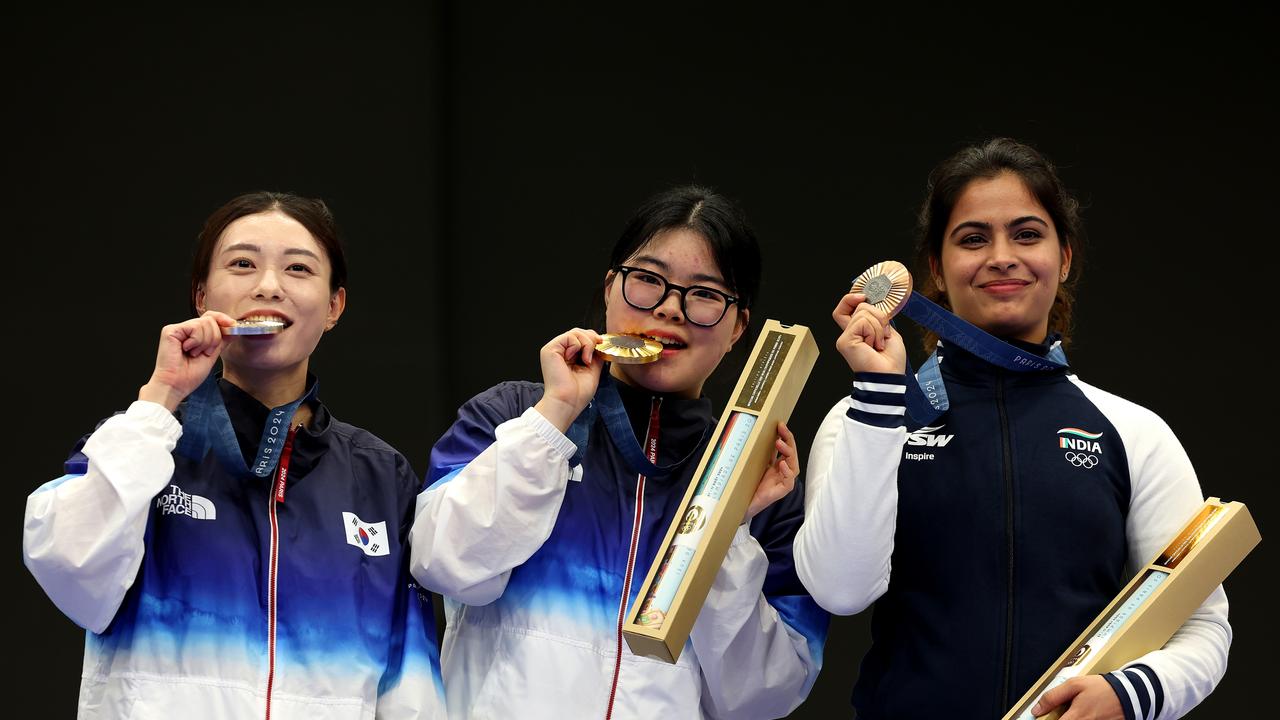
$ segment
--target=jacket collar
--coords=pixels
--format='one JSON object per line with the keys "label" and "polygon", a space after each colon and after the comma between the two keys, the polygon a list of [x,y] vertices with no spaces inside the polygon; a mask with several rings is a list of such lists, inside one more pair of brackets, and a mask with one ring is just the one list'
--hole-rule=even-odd
{"label": "jacket collar", "polygon": [[[945,380],[971,384],[984,384],[993,383],[999,377],[1032,383],[1052,381],[1068,373],[1066,369],[1035,372],[1011,372],[991,364],[955,345],[948,345],[939,340],[937,348],[939,359],[939,366]],[[1054,344],[1061,341],[1061,335],[1051,332],[1041,343],[1033,343],[1011,339],[1005,339],[1009,344],[1040,357],[1045,357]]]}
{"label": "jacket collar", "polygon": [[[690,454],[703,437],[708,425],[718,421],[713,413],[711,400],[704,395],[696,399],[689,399],[669,394],[654,393],[616,380],[618,392],[638,442],[642,445],[648,430],[652,406],[655,398],[660,398],[659,421],[660,432],[658,450],[659,460],[657,464],[662,465],[673,463]],[[696,457],[689,461],[696,466]],[[678,471],[672,476],[684,474]]]}
{"label": "jacket collar", "polygon": [[[218,378],[218,387],[231,422],[242,455],[247,465],[255,459],[270,409],[240,388],[224,378]],[[312,411],[312,417],[308,425],[298,429],[290,457],[290,476],[291,482],[307,473],[318,461],[328,445],[333,419],[326,407],[318,398],[318,386],[317,393],[308,404]],[[318,380],[308,372],[306,384],[308,389],[318,385]]]}

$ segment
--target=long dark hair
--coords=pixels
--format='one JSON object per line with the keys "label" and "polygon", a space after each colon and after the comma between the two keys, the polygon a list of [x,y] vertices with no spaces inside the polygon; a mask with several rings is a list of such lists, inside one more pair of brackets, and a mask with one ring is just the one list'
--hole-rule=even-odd
{"label": "long dark hair", "polygon": [[197,293],[208,277],[212,256],[221,235],[230,224],[242,217],[276,210],[299,222],[326,252],[331,268],[330,288],[331,294],[347,284],[347,269],[344,248],[332,213],[322,200],[304,197],[289,193],[263,191],[244,194],[234,198],[216,210],[207,218],[199,235],[191,272],[190,302],[194,312]]}
{"label": "long dark hair", "polygon": [[[935,265],[940,267],[943,235],[957,201],[970,182],[979,179],[991,179],[1005,172],[1017,175],[1049,214],[1062,247],[1071,249],[1072,257],[1069,277],[1059,285],[1049,317],[1049,332],[1061,334],[1065,345],[1070,333],[1075,291],[1083,264],[1084,230],[1080,215],[1080,204],[1066,188],[1049,159],[1032,147],[1008,138],[997,138],[966,147],[936,166],[930,173],[926,198],[919,212],[915,253],[916,277],[927,278]],[[932,300],[950,309],[947,295],[932,283],[920,283],[919,291]],[[932,352],[939,338],[928,331],[924,338],[925,352]]]}

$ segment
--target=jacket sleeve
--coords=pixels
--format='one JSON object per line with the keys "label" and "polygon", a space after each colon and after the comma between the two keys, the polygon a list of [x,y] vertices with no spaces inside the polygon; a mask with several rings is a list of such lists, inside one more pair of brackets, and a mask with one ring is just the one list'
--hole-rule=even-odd
{"label": "jacket sleeve", "polygon": [[798,576],[820,606],[837,615],[850,615],[863,611],[888,590],[898,502],[897,473],[905,440],[905,375],[855,373],[853,393],[836,404],[823,421],[816,436],[806,472],[805,520],[795,538],[795,563]]}
{"label": "jacket sleeve", "polygon": [[[1119,695],[1128,719],[1149,717],[1164,720],[1182,717],[1211,693],[1225,673],[1232,632],[1228,619],[1228,602],[1221,584],[1174,634],[1165,646],[1136,660],[1128,666],[1106,676]],[[1130,465],[1131,501],[1127,524],[1130,570],[1135,573],[1157,555],[1203,504],[1202,492],[1189,458],[1169,427],[1158,417],[1144,410],[1146,417],[1122,430]]]}
{"label": "jacket sleeve", "polygon": [[[1082,390],[1105,412],[1121,436],[1128,462],[1130,481],[1130,502],[1126,525],[1129,571],[1134,574],[1157,555],[1203,504],[1202,492],[1187,454],[1165,422],[1149,410],[1077,381]],[[1167,720],[1183,716],[1211,693],[1225,672],[1232,633],[1227,617],[1227,599],[1220,585],[1174,634],[1164,647],[1139,658],[1120,670],[1104,676],[1116,691],[1127,718],[1153,718]]]}
{"label": "jacket sleeve", "polygon": [[529,405],[515,400],[512,384],[502,384],[474,398],[459,410],[459,418],[433,449],[427,481],[431,485],[419,495],[411,538],[413,575],[426,587],[465,604],[484,606],[503,594],[511,569],[525,562],[551,535],[571,472],[569,461],[576,451],[573,443]]}
{"label": "jacket sleeve", "polygon": [[[395,627],[388,654],[388,666],[380,680],[375,716],[376,720],[442,720],[447,717],[434,615],[429,594],[412,579],[407,554],[400,571],[394,605]],[[407,541],[416,508],[415,500],[419,483],[407,460],[397,453],[396,467],[405,510],[401,524],[400,539]]]}
{"label": "jacket sleeve", "polygon": [[806,698],[821,667],[829,616],[812,600],[796,576],[791,552],[795,534],[804,517],[803,485],[798,483],[794,491],[758,515],[750,525],[740,525],[690,635],[701,670],[703,685],[702,711],[713,718],[772,718],[786,716]]}
{"label": "jacket sleeve", "polygon": [[176,418],[161,405],[137,400],[123,413],[107,420],[89,436],[81,451],[87,459],[87,467],[68,469],[81,470],[44,484],[28,497],[24,525],[23,548],[25,563],[50,598],[68,617],[91,632],[101,633],[108,627],[137,574],[144,554],[144,538],[151,501],[170,481],[175,466],[171,454],[182,432]]}

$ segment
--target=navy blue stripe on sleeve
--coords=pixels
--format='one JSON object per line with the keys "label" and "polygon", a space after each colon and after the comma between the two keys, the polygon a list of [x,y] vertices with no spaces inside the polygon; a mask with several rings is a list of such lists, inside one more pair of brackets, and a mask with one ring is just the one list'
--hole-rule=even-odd
{"label": "navy blue stripe on sleeve", "polygon": [[1146,665],[1138,664],[1108,674],[1104,676],[1116,692],[1124,709],[1126,720],[1153,720],[1159,716],[1163,706],[1163,689],[1159,679],[1153,669]]}
{"label": "navy blue stripe on sleeve", "polygon": [[1121,674],[1114,672],[1103,675],[1104,679],[1109,683],[1116,694],[1120,702],[1125,720],[1138,720],[1134,710],[1133,699],[1130,693],[1130,689],[1123,679]]}
{"label": "navy blue stripe on sleeve", "polygon": [[1157,675],[1153,669],[1146,665],[1136,664],[1125,669],[1126,674],[1135,676],[1139,683],[1145,680],[1144,684],[1150,696],[1153,708],[1148,717],[1153,719],[1159,717],[1163,707],[1163,688]]}
{"label": "navy blue stripe on sleeve", "polygon": [[905,408],[906,374],[872,373],[854,373],[853,389],[851,394],[852,404],[846,414],[850,419],[870,425],[887,428],[904,426]]}

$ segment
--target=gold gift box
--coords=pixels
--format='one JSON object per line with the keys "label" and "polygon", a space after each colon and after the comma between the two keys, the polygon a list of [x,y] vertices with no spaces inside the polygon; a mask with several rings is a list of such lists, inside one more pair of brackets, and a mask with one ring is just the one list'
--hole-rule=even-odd
{"label": "gold gift box", "polygon": [[[809,328],[768,319],[722,415],[676,515],[623,626],[624,636],[633,653],[675,663],[681,652],[763,473],[774,459],[777,423],[788,420],[819,353]],[[676,536],[681,535],[686,561],[679,564],[684,574],[663,588],[670,607],[658,613],[647,600],[655,596],[655,583],[666,570],[664,561],[676,550]],[[718,499],[708,502],[703,494],[695,504],[694,499],[709,473],[719,473],[715,484],[723,489]],[[730,441],[737,454],[731,468],[725,464],[726,446]]]}
{"label": "gold gift box", "polygon": [[[1260,541],[1260,534],[1245,505],[1238,502],[1225,503],[1211,497],[1161,553],[1140,571],[1005,716],[1004,720],[1031,718],[1030,709],[1044,692],[1072,677],[1112,672],[1163,646],[1210,594]],[[1064,710],[1056,710],[1042,717],[1047,720],[1057,720]]]}

